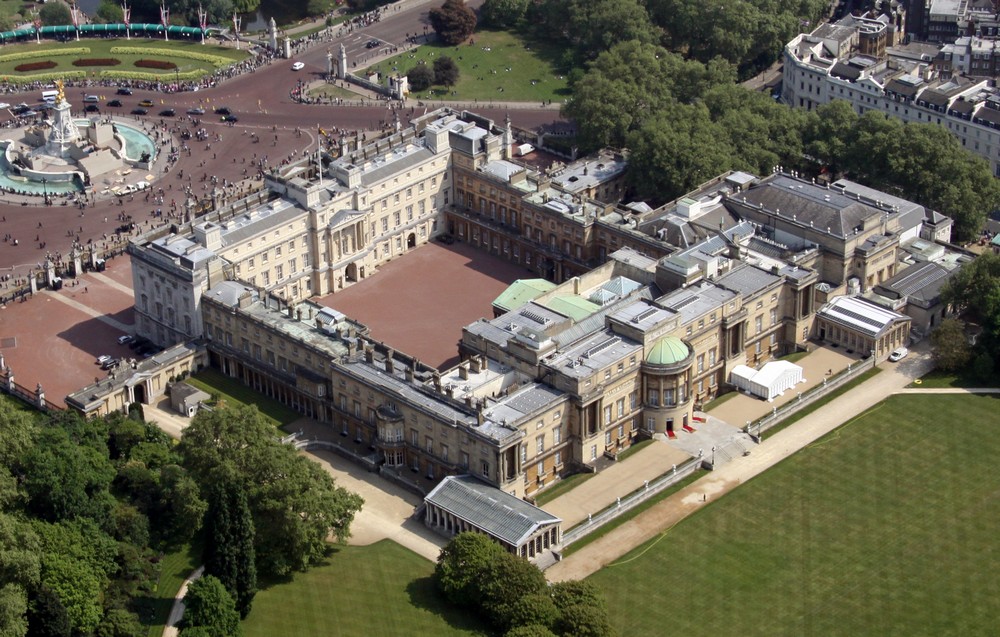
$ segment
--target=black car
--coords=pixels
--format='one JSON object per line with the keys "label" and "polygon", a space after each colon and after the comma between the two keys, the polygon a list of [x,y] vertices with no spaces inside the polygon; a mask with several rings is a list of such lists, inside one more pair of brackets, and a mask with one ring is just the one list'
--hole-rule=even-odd
{"label": "black car", "polygon": [[167,117],[171,117],[175,115],[176,113],[175,109],[171,108],[168,108],[163,110],[159,112],[159,116]]}
{"label": "black car", "polygon": [[380,41],[376,39],[373,39],[368,41],[365,45],[367,49],[371,49],[380,46]]}
{"label": "black car", "polygon": [[90,113],[97,113],[99,112],[99,108],[97,104],[89,104],[85,106],[84,111]]}
{"label": "black car", "polygon": [[110,101],[105,104],[109,107],[122,107],[122,102],[119,100],[115,99]]}
{"label": "black car", "polygon": [[117,95],[128,96],[132,95],[132,90],[128,88],[119,88],[116,92]]}
{"label": "black car", "polygon": [[146,115],[148,114],[148,110],[144,108],[136,108],[131,111],[131,114],[136,115]]}
{"label": "black car", "polygon": [[228,107],[218,107],[214,110],[215,114],[227,116],[232,114],[232,110]]}
{"label": "black car", "polygon": [[225,122],[234,123],[238,122],[239,121],[237,116],[233,115],[225,115],[221,117],[221,121]]}

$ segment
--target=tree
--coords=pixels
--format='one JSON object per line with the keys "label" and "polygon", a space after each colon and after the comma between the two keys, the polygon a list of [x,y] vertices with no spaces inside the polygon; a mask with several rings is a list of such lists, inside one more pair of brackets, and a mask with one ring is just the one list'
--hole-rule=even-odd
{"label": "tree", "polygon": [[140,637],[146,634],[146,629],[139,620],[138,616],[134,613],[124,609],[109,609],[95,631],[95,637]]}
{"label": "tree", "polygon": [[445,86],[453,86],[458,80],[460,72],[458,66],[451,57],[445,56],[441,56],[436,59],[433,64],[434,84]]}
{"label": "tree", "polygon": [[480,23],[484,26],[496,29],[511,29],[519,25],[527,13],[531,0],[486,0],[481,6],[479,12]]}
{"label": "tree", "polygon": [[551,629],[544,625],[534,624],[529,625],[516,626],[504,633],[504,637],[558,637]]}
{"label": "tree", "polygon": [[243,635],[234,601],[220,580],[213,576],[206,575],[191,583],[184,598],[185,607],[184,626],[204,628],[211,637],[238,637]]}
{"label": "tree", "polygon": [[942,301],[956,310],[966,313],[983,327],[983,336],[986,341],[1000,341],[1000,255],[988,252],[980,255],[971,262],[964,265],[950,280],[941,293]]}
{"label": "tree", "polygon": [[557,627],[556,632],[565,637],[611,637],[615,634],[609,620],[605,609],[585,604],[580,604],[567,607],[563,609]]}
{"label": "tree", "polygon": [[44,5],[39,12],[39,18],[44,26],[65,25],[72,24],[72,17],[69,8],[64,4],[60,2],[51,2]]}
{"label": "tree", "polygon": [[435,582],[439,590],[450,603],[464,607],[477,607],[483,600],[481,588],[493,563],[497,561],[504,552],[501,546],[486,536],[478,533],[464,532],[454,536],[442,550],[439,555],[434,575]]}
{"label": "tree", "polygon": [[802,135],[806,153],[822,165],[829,167],[835,176],[846,166],[849,149],[858,120],[858,116],[849,102],[842,100],[835,100],[808,112]]}
{"label": "tree", "polygon": [[26,593],[23,587],[13,583],[5,583],[0,586],[0,636],[7,637],[23,637],[27,635],[29,626],[26,616],[28,605]]}
{"label": "tree", "polygon": [[96,519],[107,519],[111,504],[100,495],[106,495],[116,472],[106,457],[88,444],[81,445],[62,428],[50,427],[41,432],[39,443],[24,457],[24,489],[29,498],[29,509],[43,519],[54,520],[90,516]]}
{"label": "tree", "polygon": [[504,614],[502,625],[509,628],[529,625],[551,627],[555,624],[560,614],[550,595],[543,593],[531,593],[523,596],[511,603]]}
{"label": "tree", "polygon": [[606,602],[600,590],[592,582],[581,580],[571,580],[555,583],[549,588],[554,603],[560,611],[575,605],[587,605],[599,608],[606,608]]}
{"label": "tree", "polygon": [[238,476],[223,469],[216,480],[210,493],[208,514],[205,519],[207,541],[204,548],[203,561],[205,565],[205,573],[217,577],[234,599],[241,618],[246,618],[251,609],[256,590],[256,568],[254,542],[255,538],[254,525],[243,486]]}
{"label": "tree", "polygon": [[100,22],[113,24],[123,22],[123,11],[120,5],[116,2],[112,0],[102,0],[96,11],[96,17]]}
{"label": "tree", "polygon": [[953,318],[946,318],[941,323],[931,334],[931,339],[936,366],[943,371],[956,371],[962,369],[968,362],[971,356],[971,350],[965,332],[964,324],[960,320]]}
{"label": "tree", "polygon": [[476,14],[466,6],[464,0],[446,0],[442,6],[430,10],[429,17],[432,27],[440,39],[447,45],[456,45],[461,43],[471,36],[475,29],[477,22]]}
{"label": "tree", "polygon": [[616,45],[592,62],[585,73],[572,87],[572,98],[563,106],[562,115],[576,123],[578,144],[584,149],[591,150],[607,146],[618,148],[626,146],[629,134],[639,129],[657,115],[672,108],[676,102],[689,102],[701,97],[710,87],[733,80],[732,67],[718,60],[708,65],[687,61],[661,47],[636,41],[628,41]]}
{"label": "tree", "polygon": [[187,470],[199,480],[202,491],[207,492],[218,467],[229,464],[242,481],[253,518],[256,535],[255,547],[258,574],[285,576],[295,570],[303,570],[326,555],[329,536],[342,543],[350,535],[350,523],[364,502],[360,497],[336,486],[331,476],[320,467],[306,458],[298,455],[293,447],[281,443],[274,430],[253,406],[226,407],[210,412],[200,412],[185,431],[179,446]]}
{"label": "tree", "polygon": [[434,83],[435,76],[431,67],[423,63],[419,63],[407,72],[407,76],[411,90],[418,92],[423,91],[431,87]]}
{"label": "tree", "polygon": [[711,121],[707,108],[703,105],[678,105],[660,114],[630,136],[632,150],[627,175],[629,181],[638,196],[657,202],[665,202],[691,190],[700,184],[732,167],[734,163],[734,151],[726,142],[725,131]]}
{"label": "tree", "polygon": [[520,616],[530,620],[549,614],[549,609],[541,607],[539,603],[519,607],[523,598],[529,596],[544,596],[547,591],[547,584],[543,575],[537,567],[521,557],[504,552],[489,565],[484,581],[479,583],[482,597],[482,607],[497,627],[504,628],[511,626],[510,619]]}
{"label": "tree", "polygon": [[49,588],[41,586],[32,595],[28,611],[28,625],[31,635],[39,637],[69,637],[72,633],[72,629],[67,611],[57,595]]}

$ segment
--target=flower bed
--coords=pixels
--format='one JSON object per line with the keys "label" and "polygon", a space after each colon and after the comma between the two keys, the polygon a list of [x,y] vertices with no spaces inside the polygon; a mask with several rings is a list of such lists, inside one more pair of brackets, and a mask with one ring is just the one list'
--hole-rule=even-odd
{"label": "flower bed", "polygon": [[116,66],[121,64],[121,61],[115,58],[82,58],[77,60],[73,61],[73,65],[78,67],[101,66]]}
{"label": "flower bed", "polygon": [[27,72],[51,69],[57,66],[56,62],[47,60],[43,61],[21,64],[16,66],[14,70],[18,72]]}
{"label": "flower bed", "polygon": [[172,62],[160,60],[153,60],[141,59],[134,62],[134,66],[142,68],[149,68],[167,70],[172,70],[177,68],[176,64]]}

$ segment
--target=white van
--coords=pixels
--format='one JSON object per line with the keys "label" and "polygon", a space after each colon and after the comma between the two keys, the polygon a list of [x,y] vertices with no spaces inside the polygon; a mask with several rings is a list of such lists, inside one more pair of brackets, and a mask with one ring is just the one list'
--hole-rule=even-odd
{"label": "white van", "polygon": [[47,103],[54,104],[58,94],[58,90],[46,90],[41,92],[41,97],[42,101]]}
{"label": "white van", "polygon": [[83,98],[83,102],[86,103],[98,103],[100,100],[99,96],[95,95],[88,95]]}

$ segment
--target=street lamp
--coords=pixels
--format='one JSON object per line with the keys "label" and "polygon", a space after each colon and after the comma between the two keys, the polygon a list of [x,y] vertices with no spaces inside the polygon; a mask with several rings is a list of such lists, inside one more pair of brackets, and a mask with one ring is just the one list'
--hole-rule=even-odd
{"label": "street lamp", "polygon": [[47,178],[42,177],[43,193],[44,203],[46,206],[49,205],[49,201],[46,184],[47,184]]}

